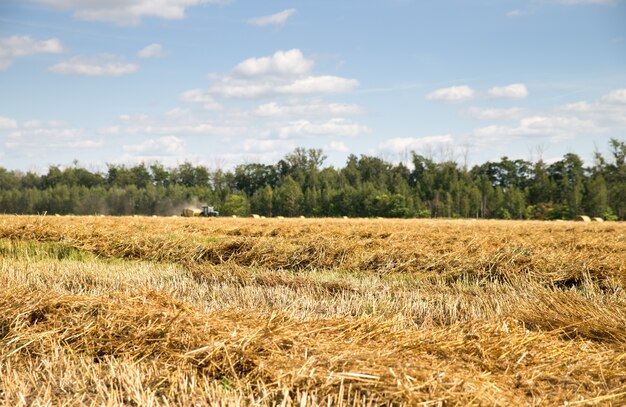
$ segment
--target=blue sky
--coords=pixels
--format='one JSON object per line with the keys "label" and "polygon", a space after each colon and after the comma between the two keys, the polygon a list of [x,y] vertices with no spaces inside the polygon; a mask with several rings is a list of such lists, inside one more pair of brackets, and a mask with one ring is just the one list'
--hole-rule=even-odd
{"label": "blue sky", "polygon": [[106,169],[106,165],[158,161],[172,167],[185,161],[226,169],[245,162],[274,162],[297,146],[323,148],[331,165],[342,166],[348,154],[370,154],[394,161],[404,160],[412,150],[437,160],[453,159],[469,165],[508,156],[514,158],[553,160],[574,151],[590,162],[594,150],[606,151],[609,138],[626,139],[626,3],[622,0],[470,0],[459,1],[363,0],[358,1],[146,0],[2,0],[0,6],[0,166],[12,169],[45,171],[49,165],[71,165],[74,160],[91,169]]}

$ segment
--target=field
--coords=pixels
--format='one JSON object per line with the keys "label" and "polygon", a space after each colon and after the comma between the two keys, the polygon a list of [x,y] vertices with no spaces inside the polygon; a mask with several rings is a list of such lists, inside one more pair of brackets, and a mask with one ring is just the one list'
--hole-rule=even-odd
{"label": "field", "polygon": [[597,223],[442,220],[270,219],[222,219],[0,216],[0,403],[7,405],[332,405],[357,406],[400,405],[626,405],[626,223]]}

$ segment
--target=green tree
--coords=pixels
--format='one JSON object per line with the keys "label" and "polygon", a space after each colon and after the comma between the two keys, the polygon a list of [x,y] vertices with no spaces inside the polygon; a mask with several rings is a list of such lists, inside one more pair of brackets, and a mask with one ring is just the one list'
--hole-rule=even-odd
{"label": "green tree", "polygon": [[295,216],[300,214],[303,198],[303,194],[300,187],[290,175],[288,175],[283,180],[282,184],[278,187],[274,196],[275,201],[274,205],[276,213],[285,216]]}
{"label": "green tree", "polygon": [[265,187],[257,190],[252,196],[250,200],[251,209],[252,213],[253,213],[265,216],[273,216],[273,191],[271,186],[267,185]]}
{"label": "green tree", "polygon": [[597,174],[587,180],[584,202],[584,207],[587,214],[596,217],[602,217],[606,213],[608,206],[608,193],[606,183],[603,176],[601,174]]}
{"label": "green tree", "polygon": [[247,198],[244,193],[240,193],[236,194],[231,194],[227,196],[224,203],[221,207],[221,214],[229,216],[231,215],[242,216],[247,216],[250,212],[250,206]]}

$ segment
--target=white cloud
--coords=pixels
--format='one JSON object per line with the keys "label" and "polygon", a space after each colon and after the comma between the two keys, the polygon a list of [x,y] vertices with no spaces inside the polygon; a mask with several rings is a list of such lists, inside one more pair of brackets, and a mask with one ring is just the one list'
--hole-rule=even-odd
{"label": "white cloud", "polygon": [[280,138],[285,139],[302,136],[336,136],[353,137],[370,131],[369,127],[341,118],[334,118],[325,122],[315,123],[308,120],[298,120],[281,126],[277,129]]}
{"label": "white cloud", "polygon": [[64,52],[64,48],[60,40],[54,38],[46,40],[35,40],[28,36],[12,36],[10,37],[0,38],[0,70],[7,69],[12,63],[15,58],[38,54],[56,54]]}
{"label": "white cloud", "polygon": [[215,100],[207,90],[197,88],[187,91],[183,92],[180,96],[180,100],[184,102],[193,103],[201,103],[206,110],[217,110],[221,109],[221,105],[215,101]]}
{"label": "white cloud", "polygon": [[292,83],[277,88],[277,92],[280,94],[303,94],[326,93],[339,93],[348,92],[355,89],[359,84],[358,80],[342,78],[335,76],[326,75],[324,76],[311,76],[297,80]]}
{"label": "white cloud", "polygon": [[[63,150],[66,149],[86,149],[99,148],[104,144],[102,139],[94,139],[85,136],[83,129],[67,127],[56,121],[49,123],[47,122],[33,121],[30,126],[11,133],[7,136],[5,147],[8,149],[28,152],[29,151]],[[37,127],[33,123],[38,123]]]}
{"label": "white cloud", "polygon": [[149,155],[156,155],[160,156],[169,155],[183,155],[185,152],[185,141],[179,137],[171,136],[166,136],[155,139],[149,139],[137,144],[125,145],[123,147],[123,151],[131,153],[137,153],[144,156]]}
{"label": "white cloud", "polygon": [[97,134],[112,134],[130,136],[176,136],[180,137],[191,136],[212,136],[229,137],[246,135],[251,137],[260,133],[245,125],[245,123],[231,123],[227,121],[210,121],[203,117],[198,118],[189,111],[182,109],[174,109],[164,113],[162,117],[152,118],[145,115],[124,115],[120,119],[120,123],[112,126],[100,128]]}
{"label": "white cloud", "polygon": [[516,126],[502,126],[492,125],[474,130],[473,136],[477,137],[482,142],[492,142],[497,141],[508,142],[513,139],[526,138],[530,137],[535,138],[544,138],[551,142],[557,142],[574,138],[580,134],[589,134],[603,132],[593,121],[570,116],[558,115],[537,115],[522,118]]}
{"label": "white cloud", "polygon": [[603,95],[602,101],[609,103],[622,104],[626,104],[626,88],[624,89],[619,89],[615,90],[604,96]]}
{"label": "white cloud", "polygon": [[528,95],[528,90],[525,84],[517,83],[502,87],[494,87],[488,90],[488,94],[491,98],[502,99],[525,99]]}
{"label": "white cloud", "polygon": [[65,121],[57,120],[46,120],[48,121],[40,120],[30,120],[23,123],[23,128],[59,128],[66,127]]}
{"label": "white cloud", "polygon": [[122,25],[132,25],[139,24],[144,17],[153,17],[167,19],[183,19],[187,8],[203,4],[223,4],[228,3],[228,0],[113,0],[34,0],[44,5],[63,10],[74,10],[74,16],[81,20],[110,22]]}
{"label": "white cloud", "polygon": [[331,142],[325,145],[323,149],[324,151],[345,153],[349,152],[349,148],[347,146],[344,142],[335,141],[331,141]]}
{"label": "white cloud", "polygon": [[89,76],[120,76],[130,74],[136,72],[139,68],[138,64],[124,62],[120,57],[109,55],[99,55],[94,57],[79,56],[56,64],[50,67],[50,71],[62,74]]}
{"label": "white cloud", "polygon": [[417,151],[424,148],[432,147],[438,145],[445,145],[453,143],[453,137],[449,134],[444,135],[440,135],[420,137],[393,138],[379,144],[379,149],[391,153],[402,153],[410,151]]}
{"label": "white cloud", "polygon": [[253,99],[289,95],[302,95],[349,92],[359,86],[359,82],[354,79],[350,79],[329,75],[316,76],[311,74],[313,61],[305,58],[300,50],[294,49],[287,51],[278,51],[271,56],[258,58],[250,58],[235,66],[229,74],[212,74],[208,77],[213,81],[206,92],[206,95],[227,99]]}
{"label": "white cloud", "polygon": [[277,51],[272,56],[256,58],[250,58],[238,64],[233,70],[233,74],[248,77],[271,76],[278,76],[282,77],[289,76],[300,76],[309,73],[313,65],[313,61],[305,58],[299,49],[293,49],[288,51]]}
{"label": "white cloud", "polygon": [[581,102],[573,103],[562,106],[557,109],[561,114],[566,114],[592,121],[597,127],[606,129],[617,132],[623,132],[623,129],[626,128],[626,102],[620,103],[619,94],[619,90],[609,93],[596,102]]}
{"label": "white cloud", "polygon": [[505,14],[508,17],[522,17],[532,15],[545,6],[553,5],[562,6],[598,5],[612,5],[616,4],[618,0],[533,0],[529,5],[527,9],[515,9],[510,11]]}
{"label": "white cloud", "polygon": [[532,12],[528,10],[515,9],[510,11],[505,14],[508,17],[521,17],[526,16],[532,14]]}
{"label": "white cloud", "polygon": [[512,108],[504,109],[492,108],[488,108],[470,107],[466,112],[469,116],[476,119],[485,120],[507,120],[518,119],[522,117],[527,114],[527,110],[520,108]]}
{"label": "white cloud", "polygon": [[[622,133],[626,125],[626,89],[615,89],[594,102],[584,101],[557,106],[548,112],[530,114],[522,112],[523,114],[515,125],[492,125],[476,129],[472,134],[478,142],[485,144],[504,143],[519,139],[541,139],[554,143],[582,137],[595,137]],[[514,118],[512,114],[510,118]]]}
{"label": "white cloud", "polygon": [[341,93],[348,92],[358,87],[359,83],[357,80],[344,78],[333,76],[312,76],[285,83],[284,79],[273,80],[248,80],[239,82],[230,80],[230,78],[224,78],[219,82],[212,85],[209,89],[209,93],[222,98],[229,99],[254,99],[272,97],[284,95],[301,95],[331,93]]}
{"label": "white cloud", "polygon": [[137,56],[140,58],[152,58],[165,56],[164,55],[163,47],[160,44],[154,43],[145,47],[139,51],[138,50]]}
{"label": "white cloud", "polygon": [[18,127],[18,124],[16,120],[6,117],[0,116],[0,130],[3,129],[14,129]]}
{"label": "white cloud", "polygon": [[329,115],[334,116],[353,115],[366,113],[363,107],[353,104],[331,103],[326,103],[318,101],[308,103],[280,104],[273,102],[260,105],[251,111],[253,115],[259,117],[270,117],[274,118],[285,117],[287,118],[292,117],[327,116]]}
{"label": "white cloud", "polygon": [[191,111],[187,109],[178,108],[174,108],[164,113],[164,115],[167,119],[171,119],[175,120],[190,117],[191,113]]}
{"label": "white cloud", "polygon": [[469,100],[474,97],[475,91],[470,87],[465,85],[463,86],[457,86],[439,89],[432,92],[427,95],[425,99],[432,100],[450,102],[459,102]]}
{"label": "white cloud", "polygon": [[119,116],[119,120],[123,122],[135,122],[140,123],[147,122],[149,118],[149,116],[145,114],[141,113],[137,114],[123,114]]}
{"label": "white cloud", "polygon": [[135,125],[126,126],[120,129],[120,132],[128,135],[161,135],[174,134],[183,136],[187,135],[210,136],[234,136],[252,133],[248,127],[240,125],[231,125],[219,123],[214,123],[207,121],[202,122],[187,123],[174,123],[174,124],[159,122],[153,124]]}
{"label": "white cloud", "polygon": [[616,1],[614,0],[556,0],[556,3],[559,4],[568,6],[575,5],[590,5],[594,4],[603,5],[611,5],[616,3]]}
{"label": "white cloud", "polygon": [[257,17],[249,19],[248,23],[262,27],[271,25],[280,26],[284,25],[290,17],[296,13],[296,9],[287,9],[278,13],[266,16]]}
{"label": "white cloud", "polygon": [[275,152],[284,151],[284,152],[292,150],[297,146],[291,141],[288,141],[280,139],[247,139],[243,141],[241,146],[243,150],[248,153],[252,152],[259,153]]}

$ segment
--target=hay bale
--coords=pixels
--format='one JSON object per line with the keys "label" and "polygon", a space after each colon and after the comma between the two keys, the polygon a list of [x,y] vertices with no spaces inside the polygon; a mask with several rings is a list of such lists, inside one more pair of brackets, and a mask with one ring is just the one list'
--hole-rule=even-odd
{"label": "hay bale", "polygon": [[575,220],[579,222],[591,222],[591,218],[589,216],[583,215],[578,215]]}
{"label": "hay bale", "polygon": [[282,216],[278,216],[275,218],[280,219],[284,219],[284,217]]}
{"label": "hay bale", "polygon": [[341,218],[345,219],[349,219],[348,216],[344,216]]}
{"label": "hay bale", "polygon": [[594,217],[590,220],[593,222],[604,222],[604,219],[600,217]]}
{"label": "hay bale", "polygon": [[260,219],[260,215],[256,214],[252,214],[251,213],[250,218],[259,219]]}
{"label": "hay bale", "polygon": [[202,210],[194,208],[184,208],[182,212],[182,216],[185,217],[189,217],[200,216],[202,212]]}
{"label": "hay bale", "polygon": [[232,218],[236,218],[239,216],[235,215],[232,215]]}
{"label": "hay bale", "polygon": [[305,219],[305,216],[301,216],[298,218],[302,219]]}

